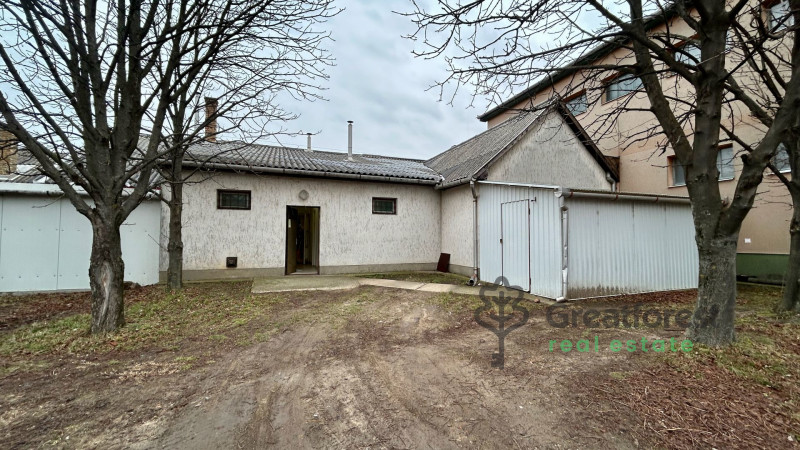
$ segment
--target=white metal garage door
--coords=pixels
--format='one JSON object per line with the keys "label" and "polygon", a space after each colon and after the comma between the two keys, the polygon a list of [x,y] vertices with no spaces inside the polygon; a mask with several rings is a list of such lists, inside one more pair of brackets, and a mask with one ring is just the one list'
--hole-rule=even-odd
{"label": "white metal garage door", "polygon": [[526,199],[501,203],[501,236],[502,258],[502,273],[507,286],[521,289],[530,292],[530,201]]}
{"label": "white metal garage door", "polygon": [[[92,231],[88,219],[78,213],[69,201],[62,197],[0,192],[0,292],[12,292],[89,289],[88,268],[91,249]],[[120,229],[125,267],[125,280],[145,284],[158,283],[160,220],[160,205],[158,201],[145,201],[133,212]],[[2,188],[8,188],[11,183],[6,183]]]}

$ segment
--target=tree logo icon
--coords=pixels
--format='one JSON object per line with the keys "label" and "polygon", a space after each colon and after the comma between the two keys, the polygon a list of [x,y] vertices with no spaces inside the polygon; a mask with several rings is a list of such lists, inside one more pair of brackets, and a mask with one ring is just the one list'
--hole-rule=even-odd
{"label": "tree logo icon", "polygon": [[[504,345],[505,337],[511,332],[524,325],[529,320],[529,310],[519,304],[524,298],[524,294],[519,286],[509,286],[508,280],[500,275],[493,285],[485,285],[481,287],[479,295],[483,304],[474,310],[475,321],[483,327],[493,332],[498,338],[498,351],[492,355],[492,367],[504,368]],[[506,289],[501,286],[508,286],[514,290],[513,294]]]}

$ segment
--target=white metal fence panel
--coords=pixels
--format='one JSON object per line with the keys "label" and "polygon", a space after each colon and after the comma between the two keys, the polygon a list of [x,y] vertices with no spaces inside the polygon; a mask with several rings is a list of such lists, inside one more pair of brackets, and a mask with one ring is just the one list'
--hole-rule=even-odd
{"label": "white metal fence panel", "polygon": [[[6,193],[0,196],[0,292],[14,292],[60,290],[89,289],[88,271],[92,236],[91,226],[86,218],[79,214],[67,199],[32,195]],[[146,201],[135,210],[121,228],[122,245],[125,264],[125,280],[145,284],[158,283],[158,263],[160,227],[160,204],[156,201]]]}
{"label": "white metal fence panel", "polygon": [[59,262],[59,226],[61,210],[60,201],[45,197],[19,196],[3,196],[3,210],[2,235],[0,235],[0,290],[7,292],[39,290],[54,290],[58,288],[57,274]]}
{"label": "white metal fence panel", "polygon": [[696,288],[697,284],[697,271],[698,265],[690,205],[678,203],[661,203],[641,201],[573,198],[568,200],[568,298],[578,298],[627,293]]}
{"label": "white metal fence panel", "polygon": [[501,204],[501,237],[502,269],[505,285],[526,291],[530,290],[530,204],[532,200],[524,199]]}
{"label": "white metal fence panel", "polygon": [[561,283],[560,279],[561,259],[560,220],[558,208],[558,200],[554,194],[554,189],[520,186],[501,185],[479,182],[478,219],[480,280],[493,283],[503,274],[503,255],[500,240],[502,233],[501,204],[523,200],[532,200],[530,219],[530,292],[544,297],[555,298],[561,296]]}
{"label": "white metal fence panel", "polygon": [[120,228],[123,256],[125,264],[125,280],[135,281],[140,284],[153,284],[158,282],[159,278],[160,223],[160,215],[161,211],[160,202],[156,201],[147,201],[139,205],[130,215]]}
{"label": "white metal fence panel", "polygon": [[61,210],[59,245],[59,254],[66,257],[59,257],[58,272],[58,289],[66,290],[85,289],[89,286],[88,271],[88,263],[91,255],[92,231],[90,222],[82,215],[78,213],[70,202],[65,200],[59,202]]}

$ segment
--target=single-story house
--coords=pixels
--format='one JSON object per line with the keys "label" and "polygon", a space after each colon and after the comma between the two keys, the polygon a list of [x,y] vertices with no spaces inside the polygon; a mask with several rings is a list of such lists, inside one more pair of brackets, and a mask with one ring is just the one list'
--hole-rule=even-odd
{"label": "single-story house", "polygon": [[[562,103],[517,116],[425,161],[364,154],[326,152],[305,148],[292,148],[218,141],[213,137],[190,148],[185,169],[194,170],[203,162],[192,181],[184,186],[183,230],[185,279],[190,280],[305,274],[330,274],[435,269],[442,253],[450,255],[449,270],[469,276],[475,281],[499,282],[551,298],[576,298],[632,292],[692,288],[697,284],[697,262],[690,206],[686,198],[619,193],[616,189],[619,176],[617,160],[603,155]],[[156,263],[163,279],[167,266],[168,207],[161,205],[160,260]]]}

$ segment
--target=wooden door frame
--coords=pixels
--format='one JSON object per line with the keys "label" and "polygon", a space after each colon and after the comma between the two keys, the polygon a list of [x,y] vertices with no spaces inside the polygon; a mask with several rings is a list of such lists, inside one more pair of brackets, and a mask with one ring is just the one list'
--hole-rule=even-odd
{"label": "wooden door frame", "polygon": [[[320,242],[321,206],[290,205],[286,205],[286,215],[283,221],[288,221],[291,208],[298,209],[298,208],[313,209],[317,209],[317,219],[314,230],[316,245],[312,252],[313,258],[316,262],[316,272],[319,276],[321,266],[319,258]],[[285,275],[291,275],[288,271],[289,249],[289,231],[288,226],[285,229],[285,238],[284,242],[285,252],[285,256],[284,271]]]}

